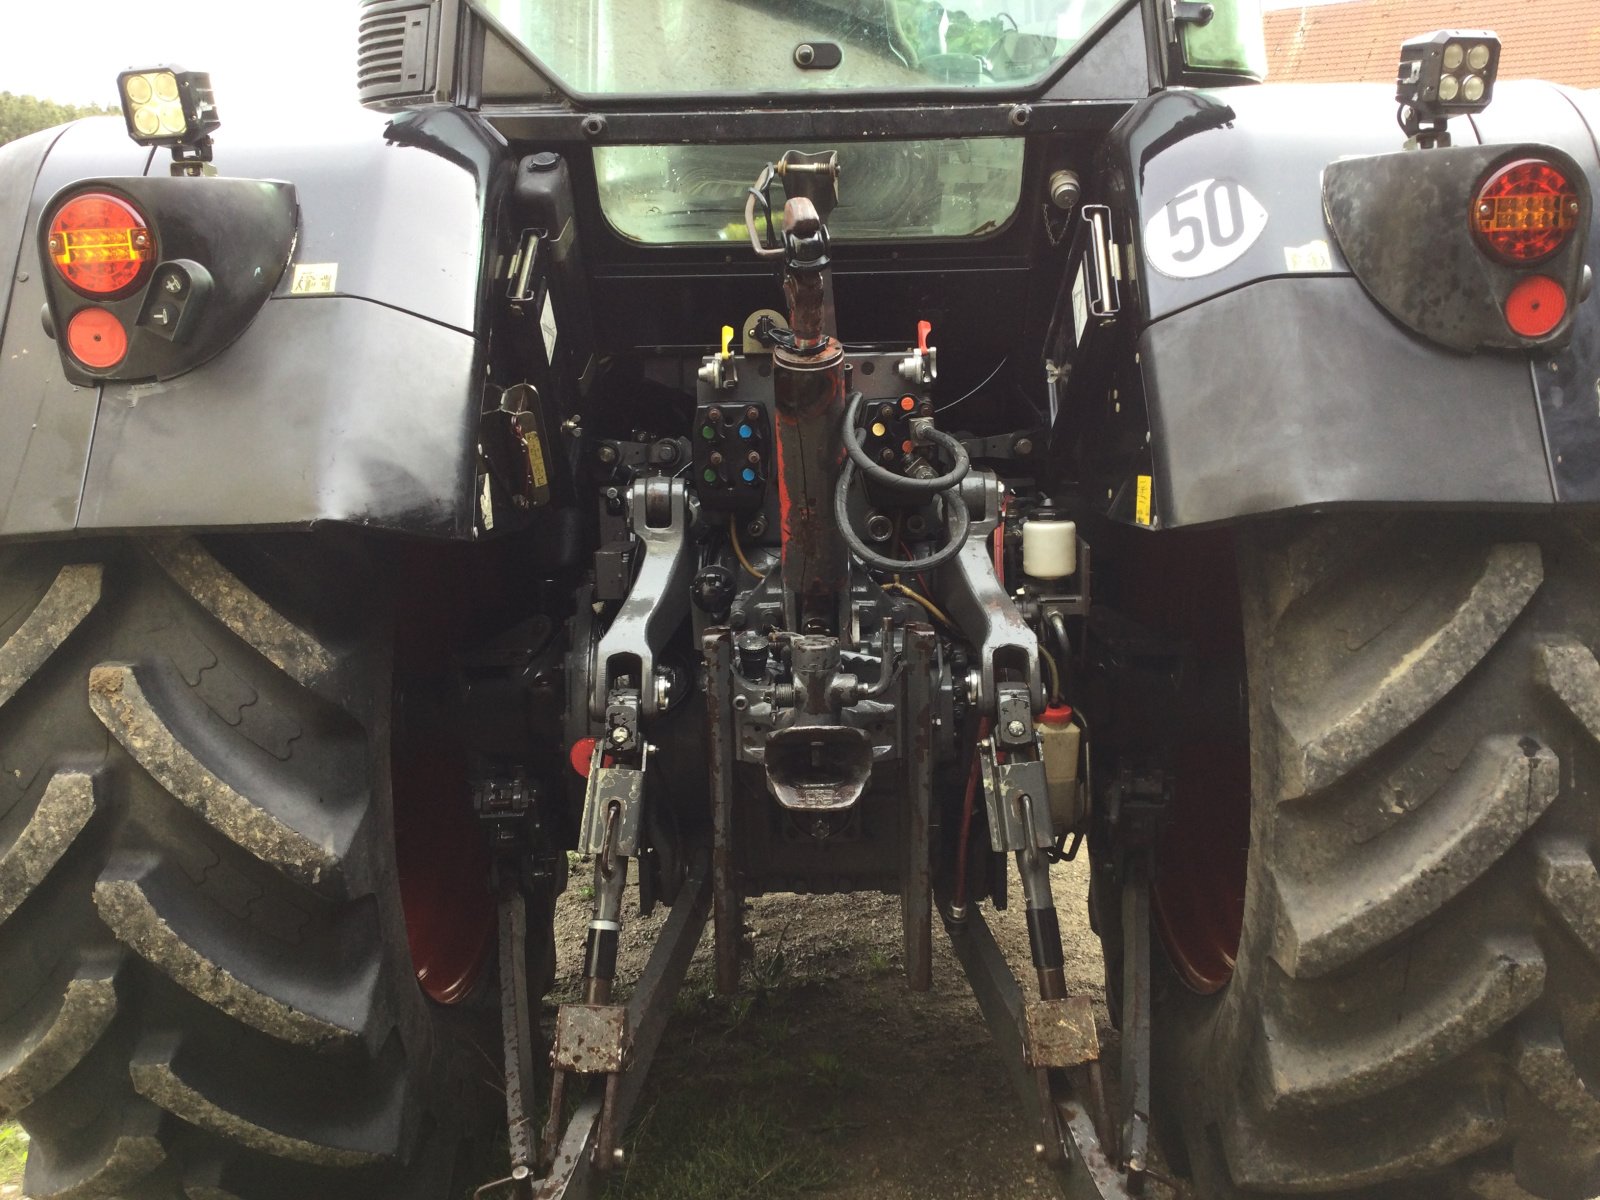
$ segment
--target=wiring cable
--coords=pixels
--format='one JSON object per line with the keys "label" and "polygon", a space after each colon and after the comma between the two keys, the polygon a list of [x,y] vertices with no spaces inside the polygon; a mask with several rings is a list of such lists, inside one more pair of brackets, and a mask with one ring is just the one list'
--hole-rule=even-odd
{"label": "wiring cable", "polygon": [[742,549],[738,530],[736,514],[730,514],[728,524],[731,545],[736,557],[745,571],[759,580],[765,580],[766,576],[754,568]]}
{"label": "wiring cable", "polygon": [[883,591],[902,596],[913,601],[952,631],[958,631],[958,628],[948,615],[931,600],[903,583],[896,581],[881,586]]}

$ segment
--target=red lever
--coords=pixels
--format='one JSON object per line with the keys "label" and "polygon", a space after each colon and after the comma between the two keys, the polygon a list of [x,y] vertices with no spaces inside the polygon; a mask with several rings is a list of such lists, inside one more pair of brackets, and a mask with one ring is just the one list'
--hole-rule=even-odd
{"label": "red lever", "polygon": [[917,347],[919,351],[926,352],[928,348],[927,345],[927,339],[932,329],[931,323],[926,320],[922,320],[917,323],[917,330],[918,340]]}

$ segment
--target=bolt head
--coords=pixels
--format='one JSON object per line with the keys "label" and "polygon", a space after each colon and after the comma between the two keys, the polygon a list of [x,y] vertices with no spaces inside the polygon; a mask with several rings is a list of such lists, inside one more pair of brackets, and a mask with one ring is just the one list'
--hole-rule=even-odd
{"label": "bolt head", "polygon": [[618,726],[613,728],[610,734],[610,739],[614,744],[621,745],[625,743],[629,740],[629,732],[624,726]]}
{"label": "bolt head", "polygon": [[1006,732],[1008,736],[1015,737],[1021,737],[1027,729],[1021,720],[1011,720],[1006,727]]}

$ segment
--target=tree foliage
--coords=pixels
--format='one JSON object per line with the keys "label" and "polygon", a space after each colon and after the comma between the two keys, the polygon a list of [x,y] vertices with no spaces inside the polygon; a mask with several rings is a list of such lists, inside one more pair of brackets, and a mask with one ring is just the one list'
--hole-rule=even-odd
{"label": "tree foliage", "polygon": [[7,91],[0,91],[0,145],[34,132],[86,116],[117,112],[114,107],[94,105],[84,106],[61,104],[27,95],[16,95]]}

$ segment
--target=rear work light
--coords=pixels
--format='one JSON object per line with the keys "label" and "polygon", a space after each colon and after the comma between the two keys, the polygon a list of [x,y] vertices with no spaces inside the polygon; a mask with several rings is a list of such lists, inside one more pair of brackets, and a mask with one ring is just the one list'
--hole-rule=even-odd
{"label": "rear work light", "polygon": [[125,200],[107,193],[89,192],[70,198],[57,212],[49,228],[47,250],[50,261],[64,280],[82,294],[108,297],[131,289],[156,259],[154,239],[143,216]]}
{"label": "rear work light", "polygon": [[1511,264],[1526,264],[1541,261],[1558,251],[1577,226],[1581,205],[1576,189],[1562,172],[1546,161],[1523,158],[1500,167],[1481,186],[1473,203],[1472,224],[1483,245],[1494,257]]}

